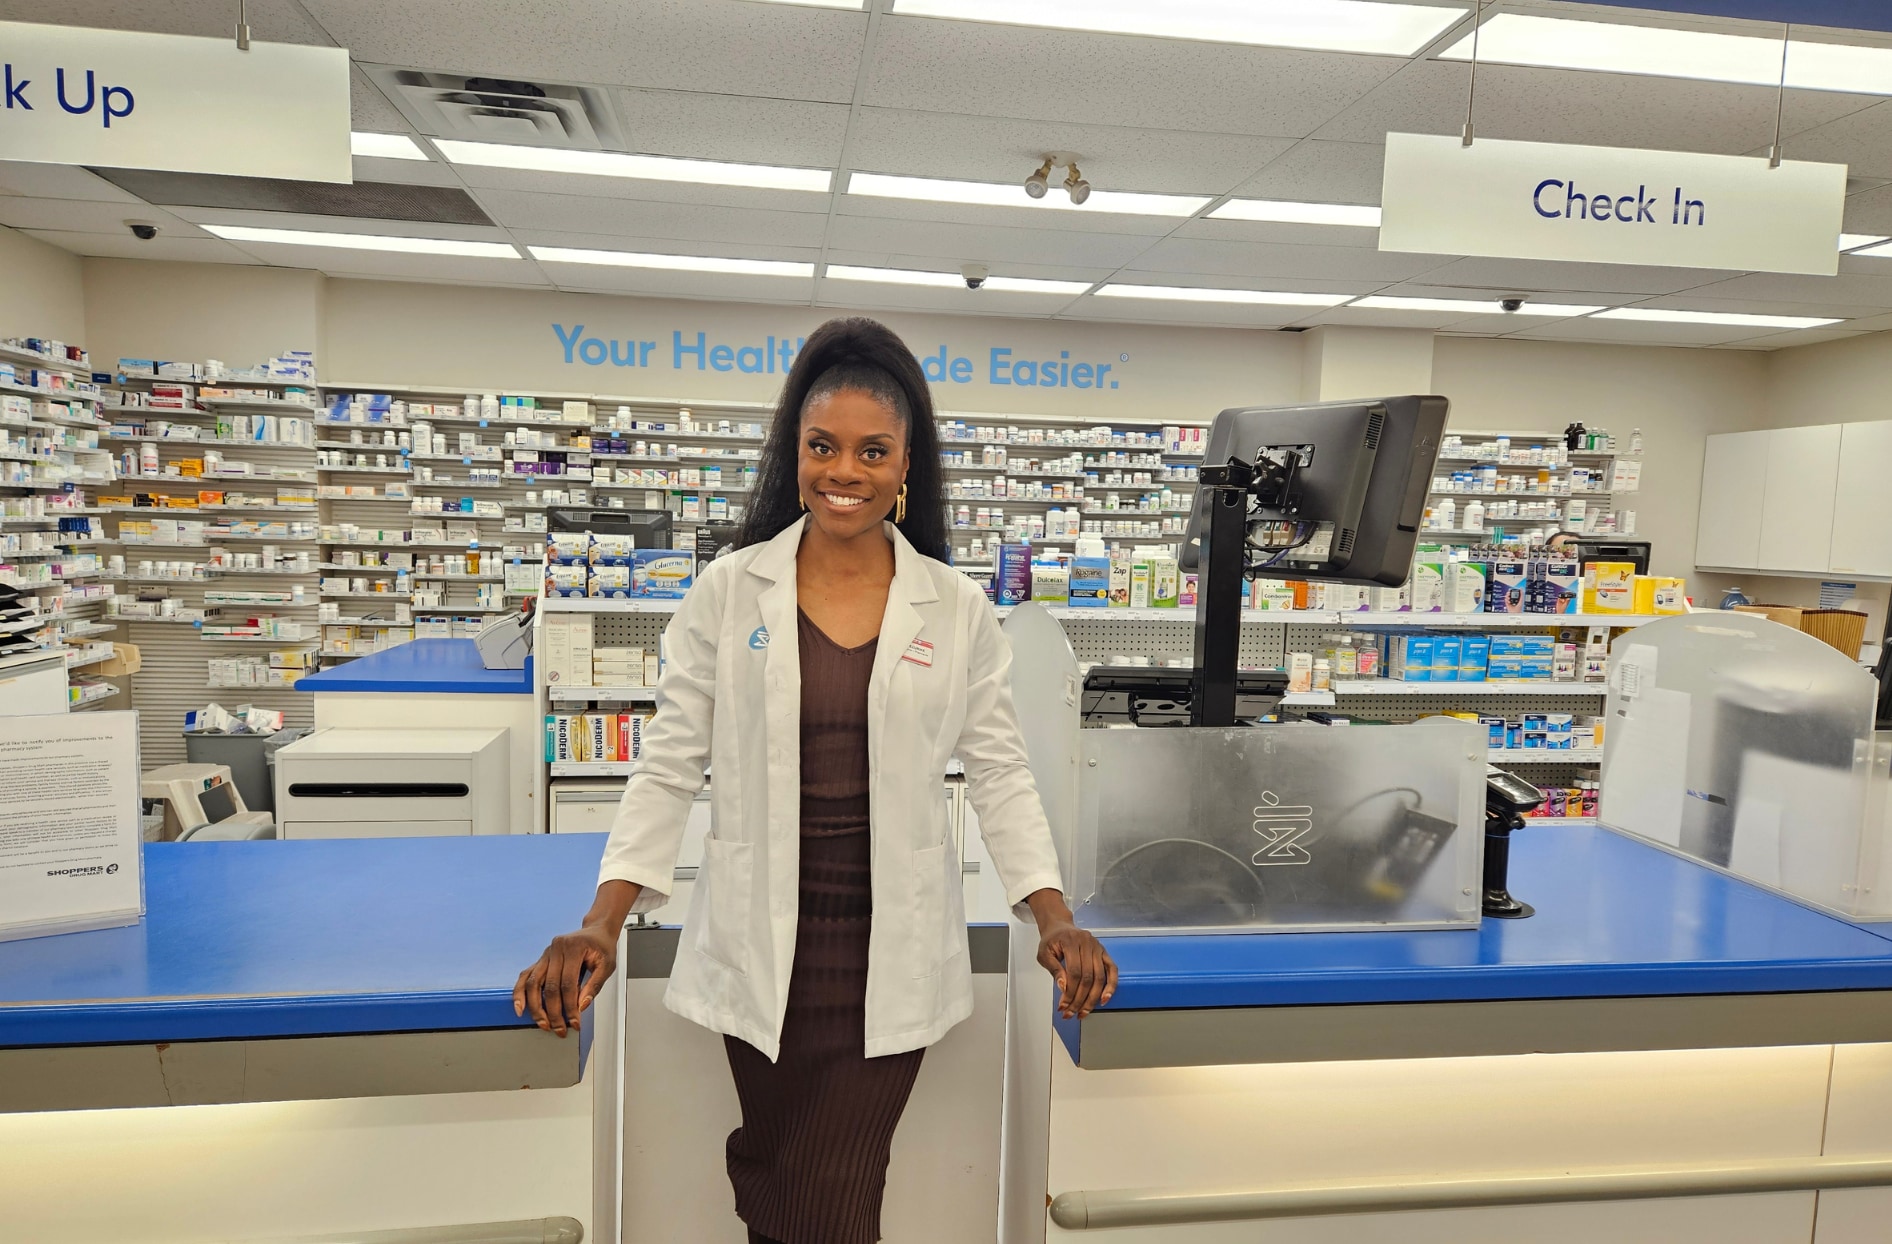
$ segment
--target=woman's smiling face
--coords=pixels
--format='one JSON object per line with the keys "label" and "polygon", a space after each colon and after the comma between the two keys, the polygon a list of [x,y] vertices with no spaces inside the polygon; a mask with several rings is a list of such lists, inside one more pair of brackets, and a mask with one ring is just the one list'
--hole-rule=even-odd
{"label": "woman's smiling face", "polygon": [[878,527],[891,515],[908,470],[907,429],[899,416],[878,399],[861,390],[844,388],[810,402],[803,410],[797,472],[799,491],[814,524],[833,539],[850,540]]}

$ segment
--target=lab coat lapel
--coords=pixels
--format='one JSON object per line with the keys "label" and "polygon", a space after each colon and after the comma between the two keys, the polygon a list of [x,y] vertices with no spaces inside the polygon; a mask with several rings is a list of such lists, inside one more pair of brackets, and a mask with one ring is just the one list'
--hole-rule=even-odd
{"label": "lab coat lapel", "polygon": [[749,573],[771,582],[757,596],[758,609],[769,639],[765,667],[767,673],[770,705],[776,704],[782,684],[794,693],[793,704],[799,702],[798,602],[796,556],[807,519],[803,517],[771,540],[748,567]]}
{"label": "lab coat lapel", "polygon": [[923,558],[891,523],[886,527],[894,544],[896,564],[878,641],[875,664],[870,683],[870,736],[875,735],[884,723],[886,693],[898,664],[923,627],[923,619],[916,606],[938,600],[938,592]]}

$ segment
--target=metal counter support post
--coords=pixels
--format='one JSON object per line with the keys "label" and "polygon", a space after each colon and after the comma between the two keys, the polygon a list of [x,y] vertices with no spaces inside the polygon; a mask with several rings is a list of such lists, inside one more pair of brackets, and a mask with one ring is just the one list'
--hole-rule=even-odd
{"label": "metal counter support post", "polygon": [[1241,593],[1246,555],[1248,496],[1246,489],[1248,470],[1233,458],[1226,465],[1201,469],[1199,486],[1210,492],[1210,522],[1198,582],[1195,633],[1195,680],[1191,725],[1199,727],[1229,727],[1235,724],[1237,668],[1241,634]]}

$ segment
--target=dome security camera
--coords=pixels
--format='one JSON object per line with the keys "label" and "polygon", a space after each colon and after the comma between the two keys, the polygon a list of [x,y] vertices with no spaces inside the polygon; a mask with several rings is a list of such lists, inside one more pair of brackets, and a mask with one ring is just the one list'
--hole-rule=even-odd
{"label": "dome security camera", "polygon": [[1077,166],[1074,163],[1068,166],[1067,175],[1063,184],[1073,205],[1082,205],[1089,198],[1091,191],[1090,183],[1083,179]]}
{"label": "dome security camera", "polygon": [[159,227],[155,224],[149,222],[128,220],[124,222],[134,237],[142,241],[149,241],[158,237]]}
{"label": "dome security camera", "polygon": [[1500,300],[1501,309],[1507,313],[1517,313],[1524,305],[1525,299],[1521,297],[1507,297]]}
{"label": "dome security camera", "polygon": [[962,266],[962,274],[967,288],[975,291],[983,287],[989,275],[989,270],[986,265],[967,263]]}
{"label": "dome security camera", "polygon": [[1042,165],[1034,172],[1026,178],[1023,184],[1026,192],[1032,199],[1042,199],[1047,192],[1049,175],[1054,165],[1053,158],[1046,157]]}

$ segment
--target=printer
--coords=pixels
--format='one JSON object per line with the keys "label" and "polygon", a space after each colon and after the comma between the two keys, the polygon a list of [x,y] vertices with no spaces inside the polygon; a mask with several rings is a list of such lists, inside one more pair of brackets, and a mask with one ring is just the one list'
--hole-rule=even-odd
{"label": "printer", "polygon": [[476,835],[509,833],[509,732],[504,728],[437,728],[423,729],[325,728],[312,733],[276,753],[276,817],[282,839]]}

